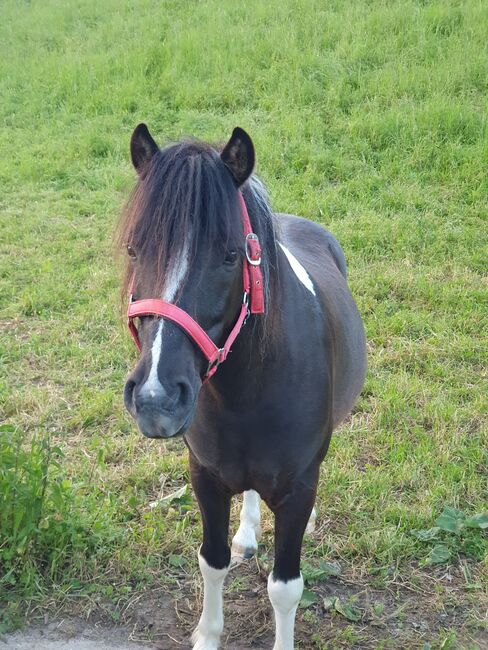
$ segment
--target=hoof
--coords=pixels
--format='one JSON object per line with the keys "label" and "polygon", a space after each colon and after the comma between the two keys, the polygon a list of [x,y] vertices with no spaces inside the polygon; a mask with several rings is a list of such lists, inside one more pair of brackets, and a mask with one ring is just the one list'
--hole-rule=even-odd
{"label": "hoof", "polygon": [[235,561],[239,562],[245,559],[249,559],[257,554],[258,546],[258,542],[261,537],[261,526],[250,527],[241,525],[238,530],[232,541],[231,554]]}
{"label": "hoof", "polygon": [[253,548],[249,547],[244,550],[244,559],[249,559],[253,557],[256,553],[257,552],[257,548]]}
{"label": "hoof", "polygon": [[245,547],[237,544],[233,544],[231,550],[232,559],[237,562],[240,562],[252,558],[257,552],[257,546],[255,547],[249,546]]}

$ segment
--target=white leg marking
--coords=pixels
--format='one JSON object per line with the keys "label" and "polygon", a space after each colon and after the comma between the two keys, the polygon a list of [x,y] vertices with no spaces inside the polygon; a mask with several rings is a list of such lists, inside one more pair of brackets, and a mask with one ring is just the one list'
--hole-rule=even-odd
{"label": "white leg marking", "polygon": [[260,495],[254,490],[244,491],[243,499],[243,503],[240,515],[240,525],[232,541],[232,556],[238,560],[250,557],[257,551],[258,543],[261,535],[260,516]]}
{"label": "white leg marking", "polygon": [[309,534],[313,533],[315,531],[316,519],[317,515],[315,506],[312,510],[309,520],[306,527],[306,531],[305,532]]}
{"label": "white leg marking", "polygon": [[286,582],[274,580],[271,573],[268,579],[268,594],[274,610],[276,635],[273,650],[294,650],[294,627],[296,611],[303,592],[303,579],[301,575],[296,578]]}
{"label": "white leg marking", "polygon": [[204,596],[202,613],[198,624],[192,635],[193,650],[218,650],[220,636],[223,629],[223,601],[222,596],[223,584],[228,571],[228,567],[221,569],[212,568],[199,553],[199,564],[204,583]]}
{"label": "white leg marking", "polygon": [[314,296],[316,295],[313,283],[307,271],[294,255],[280,242],[278,242],[280,246],[285,254],[289,262],[292,269],[300,281]]}
{"label": "white leg marking", "polygon": [[[147,379],[140,392],[145,393],[149,392],[150,396],[154,398],[158,392],[160,393],[162,389],[158,376],[158,366],[161,355],[162,347],[162,334],[164,326],[164,319],[159,319],[157,330],[151,350],[151,368]],[[174,267],[171,271],[169,280],[162,295],[162,299],[167,302],[171,302],[177,293],[188,269],[188,250],[185,249],[175,263]]]}

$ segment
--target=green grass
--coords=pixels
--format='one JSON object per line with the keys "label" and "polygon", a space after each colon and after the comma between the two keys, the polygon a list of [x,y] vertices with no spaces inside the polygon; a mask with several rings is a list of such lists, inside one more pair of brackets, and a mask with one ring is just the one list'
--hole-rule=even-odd
{"label": "green grass", "polygon": [[[148,503],[189,481],[183,446],[145,442],[123,409],[121,386],[137,356],[120,317],[118,298],[119,275],[113,252],[113,228],[135,178],[127,155],[131,129],[144,120],[161,143],[190,134],[209,140],[226,140],[235,124],[246,128],[255,140],[259,173],[267,183],[274,207],[322,222],[337,235],[346,253],[352,289],[364,318],[369,345],[369,375],[352,419],[336,434],[322,472],[319,497],[319,532],[304,545],[306,561],[339,557],[355,580],[371,577],[383,586],[394,580],[413,581],[430,548],[413,536],[410,531],[430,528],[446,504],[472,515],[487,509],[487,272],[488,146],[486,115],[488,95],[488,5],[480,0],[318,2],[148,1],[17,2],[3,1],[0,25],[0,220],[0,417],[10,428],[9,454],[20,454],[29,486],[30,458],[18,439],[50,440],[63,454],[50,470],[48,484],[65,486],[64,530],[41,528],[16,558],[0,556],[0,569],[15,566],[16,583],[1,581],[2,597],[11,601],[97,590],[119,594],[159,579],[171,553],[181,555],[192,568],[201,528],[194,506],[188,511],[150,509]],[[474,530],[472,537],[474,582],[485,582],[488,570],[486,538]],[[48,489],[43,516],[55,524],[56,503]],[[79,523],[85,546],[66,541]],[[457,603],[470,603],[470,590],[460,591]],[[106,538],[102,540],[93,518],[95,511]],[[0,554],[12,547],[0,538]]]}

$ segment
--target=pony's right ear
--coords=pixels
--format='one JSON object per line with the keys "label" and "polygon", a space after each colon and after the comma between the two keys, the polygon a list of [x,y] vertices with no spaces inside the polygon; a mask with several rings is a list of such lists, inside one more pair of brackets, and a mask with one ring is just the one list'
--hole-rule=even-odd
{"label": "pony's right ear", "polygon": [[233,131],[231,138],[221,153],[221,158],[224,163],[231,173],[238,188],[242,186],[252,173],[255,161],[255,157],[254,146],[250,137],[242,128],[236,127]]}
{"label": "pony's right ear", "polygon": [[149,132],[149,131],[145,123],[140,123],[135,129],[132,135],[130,143],[130,151],[133,164],[139,176],[143,173],[145,167],[159,149],[159,148]]}

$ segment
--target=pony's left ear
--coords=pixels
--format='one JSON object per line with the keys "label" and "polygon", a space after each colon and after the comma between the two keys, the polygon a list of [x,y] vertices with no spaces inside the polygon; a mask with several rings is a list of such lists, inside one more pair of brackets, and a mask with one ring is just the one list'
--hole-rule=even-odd
{"label": "pony's left ear", "polygon": [[140,123],[135,129],[132,135],[130,143],[130,149],[132,161],[137,173],[141,176],[143,173],[145,167],[159,149],[151,135],[145,123]]}
{"label": "pony's left ear", "polygon": [[255,161],[255,154],[253,142],[248,134],[240,127],[236,127],[233,131],[231,138],[221,153],[221,158],[231,173],[238,187],[244,184],[251,174],[253,170]]}

